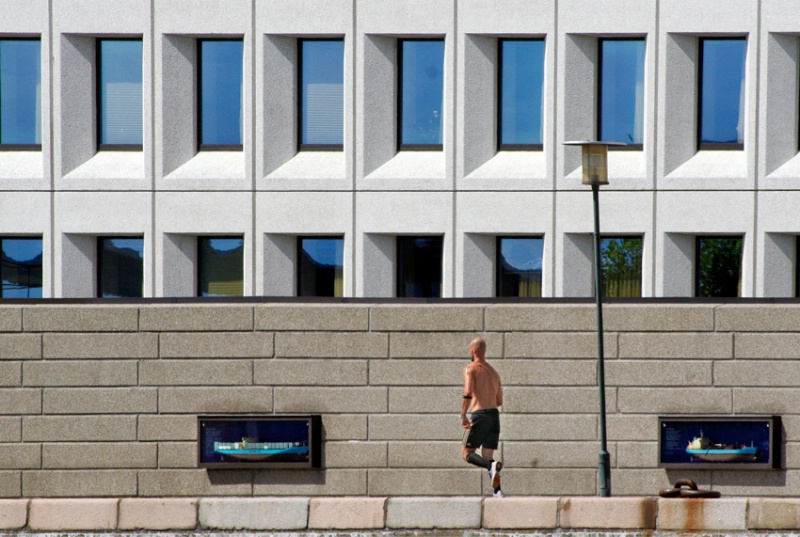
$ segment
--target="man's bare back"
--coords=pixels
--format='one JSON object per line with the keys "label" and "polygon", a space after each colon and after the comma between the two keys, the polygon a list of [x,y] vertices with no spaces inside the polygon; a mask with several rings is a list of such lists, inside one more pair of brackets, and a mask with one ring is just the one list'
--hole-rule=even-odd
{"label": "man's bare back", "polygon": [[465,392],[472,395],[471,403],[469,410],[474,411],[479,410],[496,408],[502,405],[502,392],[500,378],[496,370],[487,363],[474,361],[466,367],[465,374]]}

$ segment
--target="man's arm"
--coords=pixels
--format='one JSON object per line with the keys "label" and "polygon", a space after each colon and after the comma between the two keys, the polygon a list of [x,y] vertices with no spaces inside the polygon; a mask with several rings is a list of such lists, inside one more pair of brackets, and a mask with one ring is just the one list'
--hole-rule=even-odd
{"label": "man's arm", "polygon": [[467,417],[467,413],[472,403],[472,396],[473,376],[470,366],[465,369],[465,378],[464,389],[461,406],[461,426],[469,430],[470,426],[470,423]]}

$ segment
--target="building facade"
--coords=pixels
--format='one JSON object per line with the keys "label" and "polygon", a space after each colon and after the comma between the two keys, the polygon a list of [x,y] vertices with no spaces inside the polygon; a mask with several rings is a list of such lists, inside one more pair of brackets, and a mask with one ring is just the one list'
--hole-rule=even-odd
{"label": "building facade", "polygon": [[[40,256],[40,289],[34,297],[128,296],[118,281],[137,281],[135,293],[147,297],[214,295],[292,295],[493,297],[502,294],[553,297],[592,296],[591,194],[581,183],[580,151],[562,142],[623,136],[631,148],[609,153],[609,185],[601,191],[601,226],[605,237],[636,241],[639,293],[647,298],[702,295],[701,252],[707,239],[733,241],[735,294],[747,297],[796,297],[799,180],[798,89],[800,12],[791,0],[494,0],[150,0],[8,0],[0,4],[0,239],[4,248],[4,287],[28,290],[19,267]],[[518,261],[501,247],[504,240],[529,252]],[[36,256],[13,248],[19,239],[33,240]],[[37,77],[18,74],[38,57]],[[33,45],[33,61],[18,49]],[[18,119],[28,106],[33,121]],[[218,59],[235,56],[233,67]]]}

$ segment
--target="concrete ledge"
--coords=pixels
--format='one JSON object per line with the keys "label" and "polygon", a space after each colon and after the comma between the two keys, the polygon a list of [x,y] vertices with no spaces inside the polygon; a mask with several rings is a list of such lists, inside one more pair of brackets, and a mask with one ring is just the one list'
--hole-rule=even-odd
{"label": "concrete ledge", "polygon": [[117,523],[118,499],[33,499],[30,504],[29,523],[29,529],[33,531],[63,531],[82,530],[86,531],[109,530],[116,529]]}
{"label": "concrete ledge", "polygon": [[747,529],[747,499],[740,498],[706,499],[659,499],[657,529],[662,530],[743,530]]}
{"label": "concrete ledge", "polygon": [[205,529],[238,530],[293,530],[306,529],[308,522],[308,516],[309,498],[232,498],[230,499],[200,499],[198,518],[201,527]]}
{"label": "concrete ledge", "polygon": [[796,499],[768,498],[749,499],[748,514],[748,529],[768,530],[789,529],[800,529],[800,500]]}
{"label": "concrete ledge", "polygon": [[310,501],[308,529],[382,529],[385,525],[385,512],[386,498],[371,498],[354,497],[350,498],[315,498]]}
{"label": "concrete ledge", "polygon": [[656,498],[605,498],[577,497],[562,499],[560,510],[560,528],[623,529],[656,529]]}
{"label": "concrete ledge", "polygon": [[20,529],[26,526],[28,514],[28,500],[0,500],[0,530],[13,530]]}
{"label": "concrete ledge", "polygon": [[197,528],[197,509],[198,500],[193,498],[148,499],[131,498],[120,499],[118,530],[189,530]]}
{"label": "concrete ledge", "polygon": [[483,509],[483,527],[489,529],[554,529],[558,527],[559,498],[523,497],[516,498],[512,497],[500,499],[488,498],[484,500]]}
{"label": "concrete ledge", "polygon": [[481,528],[481,497],[466,497],[444,498],[430,497],[432,498],[388,498],[387,507],[386,528],[426,529],[445,528],[453,529],[458,528]]}

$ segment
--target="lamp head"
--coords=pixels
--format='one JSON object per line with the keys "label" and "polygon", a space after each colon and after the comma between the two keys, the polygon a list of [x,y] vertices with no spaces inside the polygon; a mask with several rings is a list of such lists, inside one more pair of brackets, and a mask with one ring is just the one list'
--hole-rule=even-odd
{"label": "lamp head", "polygon": [[582,184],[592,186],[608,185],[607,158],[608,146],[623,146],[627,144],[616,142],[569,141],[571,142],[564,142],[564,145],[576,145],[581,146],[582,152]]}

